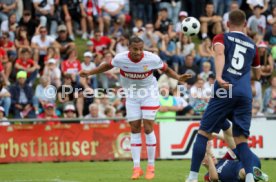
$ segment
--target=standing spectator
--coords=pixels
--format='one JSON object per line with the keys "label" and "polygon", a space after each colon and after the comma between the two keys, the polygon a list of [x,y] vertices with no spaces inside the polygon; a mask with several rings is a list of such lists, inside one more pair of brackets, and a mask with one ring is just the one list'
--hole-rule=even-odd
{"label": "standing spectator", "polygon": [[69,55],[68,59],[62,62],[61,66],[61,70],[63,75],[68,74],[66,75],[71,75],[71,77],[74,82],[76,81],[78,82],[79,80],[78,73],[81,69],[81,64],[79,60],[77,58],[77,53],[76,49],[72,49],[68,51]]}
{"label": "standing spectator", "polygon": [[[84,55],[84,60],[81,64],[81,70],[88,70],[86,71],[94,69],[96,66],[94,62],[92,61],[93,55],[91,52],[85,52]],[[81,78],[81,83],[84,88],[90,88],[90,87],[94,89],[98,88],[97,78],[96,75],[92,75],[86,78]]]}
{"label": "standing spectator", "polygon": [[55,37],[57,26],[57,18],[55,14],[55,11],[54,0],[33,0],[33,3],[35,11],[36,17],[40,19],[40,24],[43,26],[47,27],[50,33],[50,35]]}
{"label": "standing spectator", "polygon": [[57,120],[54,119],[60,118],[56,115],[55,110],[55,104],[51,103],[48,103],[44,105],[44,112],[38,115],[38,118],[41,119],[47,119],[47,122],[46,120],[45,124],[50,125],[62,124]]}
{"label": "standing spectator", "polygon": [[31,46],[34,50],[34,57],[33,57],[35,62],[39,62],[37,63],[41,66],[40,67],[41,72],[44,68],[44,58],[47,52],[48,47],[52,46],[57,48],[58,44],[52,37],[47,35],[47,31],[46,27],[41,26],[39,29],[39,34],[34,36],[31,41]]}
{"label": "standing spectator", "polygon": [[174,31],[173,33],[173,24],[172,20],[168,18],[168,12],[167,8],[163,8],[159,10],[157,21],[155,23],[155,29],[160,32],[158,32],[159,36],[161,37],[165,34],[169,34],[169,35],[171,38],[175,36],[176,35]]}
{"label": "standing spectator", "polygon": [[262,39],[265,33],[266,25],[266,20],[265,16],[261,14],[261,9],[262,11],[263,7],[259,5],[256,5],[254,8],[254,12],[253,10],[254,15],[250,16],[247,23],[247,30],[249,35],[253,35],[255,33],[257,34],[260,40]]}
{"label": "standing spectator", "polygon": [[142,22],[146,23],[144,24],[151,23],[153,22],[153,18],[152,16],[153,12],[152,7],[152,1],[150,0],[137,0],[136,4],[137,10],[136,7],[134,11],[137,13],[137,17],[135,17],[144,21]]}
{"label": "standing spectator", "polygon": [[189,79],[185,82],[187,82],[189,86],[191,86],[196,82],[198,74],[200,73],[198,66],[195,64],[194,63],[194,57],[190,54],[186,56],[184,65],[179,68],[179,73],[182,74],[191,74],[192,76],[193,77]]}
{"label": "standing spectator", "polygon": [[176,99],[173,96],[169,95],[170,89],[169,85],[167,83],[163,83],[160,88],[160,99],[159,97],[160,103],[160,107],[157,113],[157,117],[171,117],[173,118],[167,119],[159,119],[156,121],[161,122],[175,122],[176,120],[174,117],[176,117],[176,113],[177,111],[181,111],[183,108],[183,106],[178,106],[177,103]]}
{"label": "standing spectator", "polygon": [[160,8],[167,8],[168,10],[168,18],[172,20],[174,25],[177,23],[178,14],[179,14],[181,7],[181,0],[161,0],[160,5],[159,9]]}
{"label": "standing spectator", "polygon": [[62,59],[66,59],[68,55],[68,51],[74,48],[75,48],[75,44],[71,38],[70,38],[65,25],[59,25],[57,31],[58,29],[58,38],[57,36],[56,40],[60,45],[59,51]]}
{"label": "standing spectator", "polygon": [[28,77],[26,81],[26,84],[30,84],[28,85],[32,86],[37,76],[38,72],[38,71],[40,67],[35,61],[31,59],[31,53],[29,49],[22,49],[21,53],[20,54],[21,56],[17,59],[15,63],[15,67],[17,71],[26,71],[28,75]]}
{"label": "standing spectator", "polygon": [[0,15],[0,22],[7,20],[10,15],[15,13],[16,11],[18,0],[0,0],[0,10],[1,8]]}
{"label": "standing spectator", "polygon": [[223,26],[224,30],[228,32],[228,28],[227,23],[229,19],[229,13],[232,11],[239,9],[239,6],[238,1],[232,1],[230,5],[230,10],[228,12],[224,13],[223,18]]}
{"label": "standing spectator", "polygon": [[103,55],[104,51],[109,49],[110,45],[112,41],[111,39],[105,36],[102,36],[100,31],[99,30],[95,30],[94,36],[95,37],[90,40],[93,42],[95,51],[97,53],[101,53],[99,54]]}
{"label": "standing spectator", "polygon": [[146,24],[144,33],[141,33],[143,34],[139,37],[144,41],[144,49],[151,52],[157,52],[158,54],[158,49],[157,45],[159,40],[159,36],[154,32],[154,27],[152,23],[147,23],[149,24]]}
{"label": "standing spectator", "polygon": [[86,13],[86,17],[88,24],[88,26],[90,30],[90,37],[88,38],[92,38],[94,34],[94,20],[96,20],[98,24],[99,28],[99,29],[103,35],[104,29],[104,24],[102,16],[102,12],[100,8],[98,0],[83,0],[82,2]]}
{"label": "standing spectator", "polygon": [[39,22],[37,21],[33,18],[30,10],[24,10],[23,15],[23,16],[20,20],[18,24],[21,27],[25,27],[27,31],[27,37],[31,39],[34,36],[37,26],[38,28]]}
{"label": "standing spectator", "polygon": [[14,118],[23,118],[27,117],[30,118],[34,118],[36,117],[35,112],[33,108],[33,89],[29,86],[26,83],[27,76],[27,72],[23,71],[19,71],[16,76],[17,81],[15,84],[10,87],[11,99],[11,103],[12,109],[14,116]]}
{"label": "standing spectator", "polygon": [[2,111],[6,114],[4,115],[7,116],[9,115],[9,112],[11,104],[11,96],[10,92],[6,89],[5,83],[3,79],[1,79],[0,82],[0,106],[3,107],[4,110]]}
{"label": "standing spectator", "polygon": [[[89,105],[89,114],[84,117],[85,119],[89,119],[93,118],[94,119],[101,118],[105,118],[106,116],[100,112],[99,111],[99,106],[97,104],[93,103]],[[106,120],[102,120],[103,119],[99,120],[95,120],[87,121],[82,121],[82,124],[89,124],[90,122],[93,123],[110,123],[110,121]]]}
{"label": "standing spectator", "polygon": [[222,32],[222,18],[221,16],[217,16],[214,11],[214,5],[211,3],[207,3],[205,7],[205,11],[203,15],[200,17],[201,27],[201,34],[203,39],[207,37],[213,38],[214,36],[214,35],[218,34]]}
{"label": "standing spectator", "polygon": [[47,78],[48,80],[49,78],[50,84],[51,84],[55,86],[57,88],[59,88],[61,85],[61,71],[59,67],[57,65],[57,60],[53,58],[52,58],[48,60],[45,65],[43,72],[43,76]]}
{"label": "standing spectator", "polygon": [[[213,0],[214,8],[215,12],[220,16],[222,16],[229,8],[231,1],[234,2],[231,0]],[[236,2],[238,3],[237,0]]]}
{"label": "standing spectator", "polygon": [[104,26],[107,33],[107,30],[110,26],[112,17],[114,20],[120,19],[121,24],[124,25],[125,21],[125,16],[123,10],[125,6],[125,1],[123,0],[101,0],[101,8],[103,12],[103,17],[105,25]]}

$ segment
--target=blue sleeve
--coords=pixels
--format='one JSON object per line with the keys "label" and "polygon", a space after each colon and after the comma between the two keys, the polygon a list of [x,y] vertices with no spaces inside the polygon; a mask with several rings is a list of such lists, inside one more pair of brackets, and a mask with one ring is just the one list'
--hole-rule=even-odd
{"label": "blue sleeve", "polygon": [[177,102],[175,98],[173,98],[173,106],[177,106]]}

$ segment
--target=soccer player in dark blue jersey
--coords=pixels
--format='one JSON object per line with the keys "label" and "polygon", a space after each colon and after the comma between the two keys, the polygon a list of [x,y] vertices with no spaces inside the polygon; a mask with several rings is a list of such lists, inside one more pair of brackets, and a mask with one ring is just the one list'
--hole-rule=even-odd
{"label": "soccer player in dark blue jersey", "polygon": [[192,160],[189,177],[186,181],[189,182],[197,182],[200,165],[205,155],[206,147],[208,141],[211,137],[211,132],[219,132],[223,123],[228,117],[233,123],[233,135],[237,147],[234,151],[238,156],[242,163],[246,173],[246,182],[254,182],[252,161],[253,155],[248,146],[247,141],[249,134],[251,120],[252,94],[250,83],[251,75],[251,70],[254,78],[259,79],[260,77],[260,63],[256,46],[252,40],[243,33],[243,31],[246,25],[246,17],[243,11],[239,10],[230,12],[228,25],[230,33],[216,35],[213,40],[213,47],[215,54],[216,82],[214,86],[214,95],[211,99],[201,121],[198,133],[193,149]]}

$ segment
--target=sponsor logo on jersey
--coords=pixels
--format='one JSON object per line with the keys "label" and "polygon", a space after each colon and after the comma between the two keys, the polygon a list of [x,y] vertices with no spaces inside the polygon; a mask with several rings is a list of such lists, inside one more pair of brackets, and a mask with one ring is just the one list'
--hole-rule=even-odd
{"label": "sponsor logo on jersey", "polygon": [[125,77],[131,79],[144,79],[151,75],[152,73],[152,71],[139,73],[131,72],[126,72],[122,70],[120,70],[120,74]]}

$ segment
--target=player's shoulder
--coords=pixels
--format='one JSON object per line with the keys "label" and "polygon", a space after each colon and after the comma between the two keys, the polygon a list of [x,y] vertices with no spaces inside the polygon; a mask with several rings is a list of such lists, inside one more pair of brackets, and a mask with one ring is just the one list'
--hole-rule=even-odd
{"label": "player's shoulder", "polygon": [[145,60],[146,59],[154,60],[158,60],[161,58],[159,56],[151,52],[147,51],[143,51],[144,55]]}

